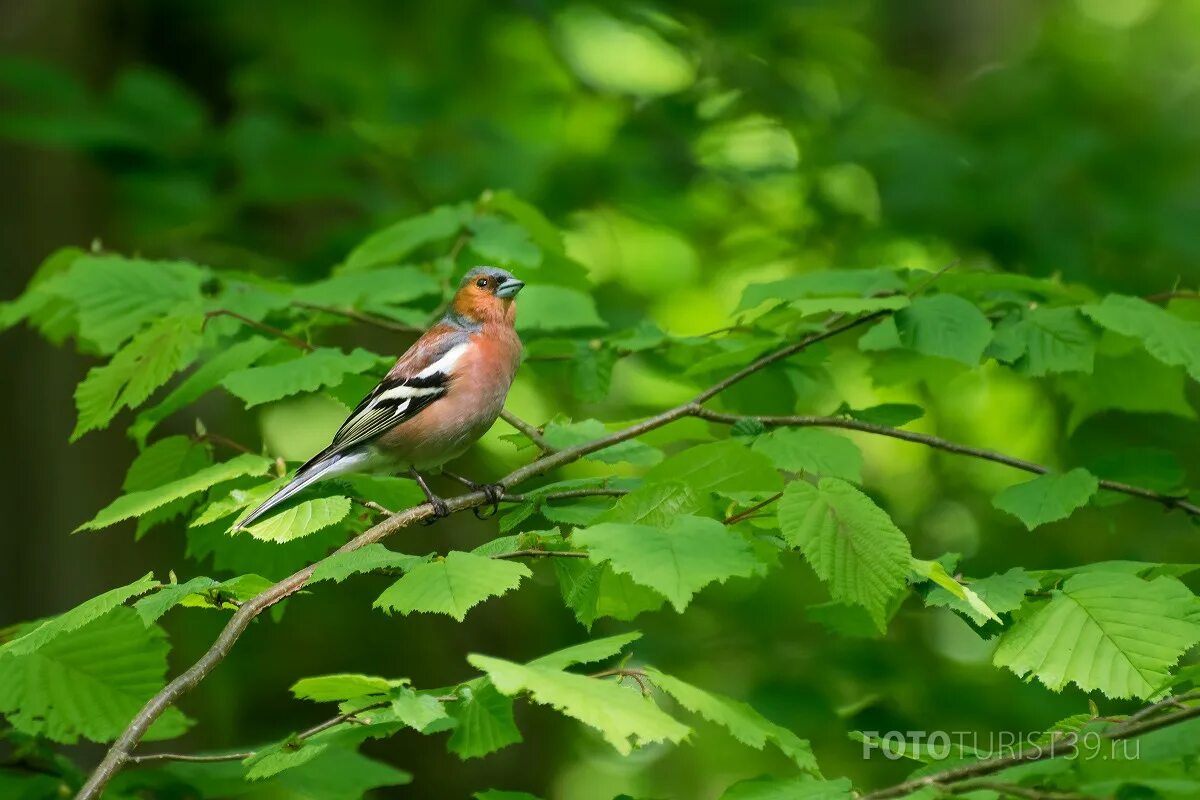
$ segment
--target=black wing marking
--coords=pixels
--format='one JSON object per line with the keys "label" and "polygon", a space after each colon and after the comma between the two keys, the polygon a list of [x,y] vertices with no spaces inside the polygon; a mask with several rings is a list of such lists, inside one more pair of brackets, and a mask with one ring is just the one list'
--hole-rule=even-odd
{"label": "black wing marking", "polygon": [[450,377],[441,372],[431,375],[404,379],[386,379],[361,401],[335,434],[332,443],[301,467],[301,472],[333,455],[344,453],[370,442],[387,431],[408,420],[446,394]]}

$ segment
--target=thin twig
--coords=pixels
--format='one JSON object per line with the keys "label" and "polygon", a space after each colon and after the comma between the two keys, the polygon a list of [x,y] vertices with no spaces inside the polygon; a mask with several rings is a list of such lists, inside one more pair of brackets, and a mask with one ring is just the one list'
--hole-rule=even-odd
{"label": "thin twig", "polygon": [[502,499],[503,501],[517,503],[532,500],[545,501],[594,497],[622,497],[630,492],[626,489],[599,487],[592,487],[558,491],[543,494],[531,493],[506,493]]}
{"label": "thin twig", "polygon": [[499,417],[526,437],[545,454],[554,453],[555,449],[546,441],[541,431],[535,426],[523,420],[507,409],[502,409]]}
{"label": "thin twig", "polygon": [[737,514],[730,516],[723,520],[723,524],[729,526],[748,519],[765,507],[777,501],[783,497],[783,493],[780,492],[760,502]]}
{"label": "thin twig", "polygon": [[156,753],[130,757],[128,763],[136,767],[144,764],[165,761],[179,761],[184,762],[207,763],[234,761],[243,761],[255,755],[257,751],[250,751],[225,754],[213,754],[197,755],[177,753]]}
{"label": "thin twig", "polygon": [[492,555],[491,558],[499,560],[529,557],[536,558],[588,558],[589,554],[585,552],[571,551],[555,551],[532,548],[501,553]]}
{"label": "thin twig", "polygon": [[[746,416],[717,412],[699,407],[692,410],[691,415],[711,422],[731,425],[744,420],[753,420],[769,427],[830,427],[863,432],[920,444],[947,452],[993,462],[1035,474],[1048,474],[1051,470],[1043,465],[987,449],[968,446],[930,435],[844,417],[806,416]],[[1190,515],[1200,515],[1200,507],[1183,497],[1167,494],[1121,482],[1102,479],[1097,483],[1104,489],[1152,501],[1171,509],[1178,509]]]}
{"label": "thin twig", "polygon": [[275,327],[227,309],[216,309],[207,312],[205,316],[206,321],[217,316],[227,316],[237,320],[249,326],[276,337],[305,352],[310,352],[315,349],[310,343],[289,334]]}
{"label": "thin twig", "polygon": [[[254,756],[258,751],[205,755],[195,755],[172,753],[159,753],[129,757],[128,764],[137,765],[162,761],[177,761],[205,763],[231,761],[242,761]],[[301,742],[337,725],[354,721],[358,715],[368,711],[384,708],[390,705],[390,701],[381,701],[336,716],[295,735],[293,741]]]}
{"label": "thin twig", "polygon": [[214,444],[219,444],[239,452],[247,454],[255,454],[250,448],[242,444],[222,435],[210,432],[207,432],[193,436],[193,441],[202,442],[210,442]]}
{"label": "thin twig", "polygon": [[342,317],[376,327],[390,332],[419,334],[425,331],[421,327],[391,320],[351,309],[301,301],[294,301],[292,305]]}
{"label": "thin twig", "polygon": [[1187,290],[1172,290],[1145,295],[1144,299],[1151,302],[1165,302],[1173,299],[1200,300],[1200,292]]}
{"label": "thin twig", "polygon": [[1076,735],[1072,733],[1060,740],[1044,747],[1034,747],[1007,757],[990,759],[913,779],[896,785],[862,795],[861,800],[887,800],[904,796],[924,788],[933,786],[944,788],[950,784],[955,784],[974,778],[990,775],[1020,764],[1025,764],[1074,754],[1077,750]]}
{"label": "thin twig", "polygon": [[385,516],[389,516],[395,513],[378,503],[364,498],[354,497],[350,497],[351,501],[363,507]]}
{"label": "thin twig", "polygon": [[[983,788],[975,779],[991,775],[1017,765],[1054,758],[1072,756],[1079,751],[1077,734],[1071,733],[1047,746],[1036,747],[1005,757],[985,760],[908,781],[862,795],[861,800],[887,800],[904,796],[926,787],[934,787],[959,793],[968,785]],[[1105,740],[1124,740],[1180,723],[1200,716],[1200,704],[1172,714],[1153,716],[1157,712],[1171,705],[1195,698],[1196,692],[1188,692],[1148,706],[1137,712],[1123,722],[1098,733],[1099,738]],[[1065,797],[1046,794],[1025,795],[1006,789],[1009,793],[1041,800],[1066,800]]]}

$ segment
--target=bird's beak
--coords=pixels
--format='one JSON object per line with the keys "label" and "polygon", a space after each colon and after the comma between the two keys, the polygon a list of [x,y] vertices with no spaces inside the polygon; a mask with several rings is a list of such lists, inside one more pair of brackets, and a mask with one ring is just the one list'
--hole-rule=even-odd
{"label": "bird's beak", "polygon": [[495,291],[495,295],[500,298],[513,298],[525,285],[525,283],[515,278],[509,278],[499,285]]}

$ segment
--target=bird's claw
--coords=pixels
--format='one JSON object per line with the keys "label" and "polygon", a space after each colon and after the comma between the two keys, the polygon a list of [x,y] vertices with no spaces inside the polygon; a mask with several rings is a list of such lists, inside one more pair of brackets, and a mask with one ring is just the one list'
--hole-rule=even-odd
{"label": "bird's claw", "polygon": [[443,499],[432,495],[428,500],[433,509],[433,515],[425,520],[422,524],[431,525],[451,514],[449,507]]}
{"label": "bird's claw", "polygon": [[483,513],[483,507],[475,507],[473,510],[474,515],[479,519],[483,520],[491,517],[498,513],[499,508],[499,504],[504,495],[505,487],[500,484],[485,484],[477,487],[479,491],[482,491],[488,504],[490,505],[490,509],[487,513]]}

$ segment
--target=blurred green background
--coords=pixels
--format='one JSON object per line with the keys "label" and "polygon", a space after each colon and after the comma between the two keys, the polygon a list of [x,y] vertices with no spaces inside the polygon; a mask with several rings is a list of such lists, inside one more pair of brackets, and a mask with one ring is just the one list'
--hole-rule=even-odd
{"label": "blurred green background", "polygon": [[[1145,295],[1200,281],[1200,3],[1195,0],[830,0],[598,5],[450,0],[434,3],[135,0],[10,2],[0,5],[1,298],[16,296],[42,257],[66,243],[310,280],[321,276],[370,232],[405,216],[509,188],[567,230],[568,252],[589,269],[601,314],[617,329],[648,317],[674,333],[700,333],[725,325],[743,285],[820,267],[936,267],[959,255],[970,265],[1080,281],[1098,289]],[[949,612],[903,610],[884,641],[836,638],[803,617],[804,604],[824,597],[807,568],[795,563],[761,583],[737,582],[705,592],[682,618],[663,609],[629,626],[600,622],[599,634],[636,627],[647,633],[638,655],[701,685],[741,697],[813,742],[825,772],[869,783],[899,779],[907,766],[863,759],[848,729],[1031,731],[1084,708],[1080,693],[1051,694],[988,665],[989,647]],[[134,546],[132,528],[69,538],[68,532],[116,495],[135,446],[115,429],[66,445],[75,415],[71,392],[90,362],[18,329],[1,340],[6,453],[0,484],[0,625],[50,614],[148,571],[184,568],[182,535],[161,529]],[[285,689],[300,676],[350,670],[409,676],[420,686],[446,685],[469,675],[468,651],[524,660],[585,637],[547,578],[454,624],[445,618],[389,618],[368,609],[378,587],[368,580],[290,602],[282,624],[260,620],[223,666],[182,705],[202,722],[176,748],[191,751],[253,744],[318,721],[320,712],[291,700]],[[887,441],[863,441],[869,482],[924,558],[962,551],[976,574],[1114,559],[1195,561],[1194,529],[1145,507],[1090,508],[1034,535],[990,507],[989,493],[1019,476]],[[417,784],[387,796],[456,797],[490,786],[589,800],[627,791],[644,796],[715,797],[731,780],[787,767],[704,727],[695,746],[640,751],[626,760],[549,710],[518,707],[526,744],[463,765],[437,739],[403,735],[367,750],[416,774]],[[1099,413],[1067,433],[1067,406],[1044,386],[998,370],[959,374],[920,388],[871,386],[851,362],[812,410],[828,412],[841,400],[916,400],[930,409],[927,430],[1053,464],[1081,462],[1109,441],[1173,451],[1193,476],[1200,467],[1192,429],[1176,415]],[[681,389],[666,376],[623,363],[608,402],[580,409],[552,386],[552,368],[522,372],[513,407],[538,422],[559,409],[612,421],[678,402]],[[414,553],[483,541],[496,523],[459,520],[406,533],[394,546]],[[220,629],[217,614],[183,613],[169,620],[175,666],[191,663]],[[209,428],[257,445],[257,419],[216,401],[202,411]],[[516,458],[495,430],[465,472],[491,476]],[[401,352],[408,338],[358,332],[377,352]],[[92,764],[100,748],[80,746],[79,759]],[[759,410],[788,413],[765,396]]]}

